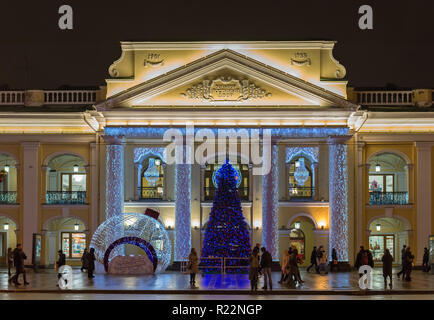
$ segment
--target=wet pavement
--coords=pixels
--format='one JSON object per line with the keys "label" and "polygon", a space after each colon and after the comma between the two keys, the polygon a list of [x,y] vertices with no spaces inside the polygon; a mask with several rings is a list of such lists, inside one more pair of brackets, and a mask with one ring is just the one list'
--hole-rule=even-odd
{"label": "wet pavement", "polygon": [[[167,272],[155,275],[131,276],[100,274],[96,274],[94,280],[89,280],[86,273],[82,273],[79,269],[74,269],[71,290],[63,291],[57,287],[57,277],[54,270],[41,269],[38,273],[28,270],[27,279],[31,285],[16,286],[8,283],[7,269],[0,269],[0,294],[3,299],[5,293],[13,293],[18,294],[29,293],[42,293],[46,294],[62,292],[62,297],[66,294],[82,294],[86,298],[88,294],[92,294],[96,297],[100,294],[144,294],[146,300],[146,293],[155,296],[159,294],[184,295],[205,295],[209,294],[230,295],[245,295],[249,296],[250,284],[247,274],[219,274],[197,275],[196,285],[198,289],[189,289],[189,275],[178,272]],[[380,295],[429,294],[434,297],[434,275],[425,273],[420,270],[413,271],[411,282],[397,280],[396,273],[400,270],[394,269],[393,290],[385,292],[382,271],[379,267],[373,271],[373,281],[370,290],[360,290],[358,284],[359,277],[355,271],[351,272],[330,273],[326,275],[319,275],[301,270],[301,276],[305,282],[294,290],[279,284],[280,272],[273,272],[273,292],[260,290],[263,284],[263,278],[259,280],[258,292],[260,297],[265,293],[275,295]],[[24,282],[20,275],[20,283]]]}

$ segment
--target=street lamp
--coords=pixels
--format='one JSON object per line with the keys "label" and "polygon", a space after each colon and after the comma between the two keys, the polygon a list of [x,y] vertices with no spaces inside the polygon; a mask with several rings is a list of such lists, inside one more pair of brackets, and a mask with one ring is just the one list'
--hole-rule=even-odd
{"label": "street lamp", "polygon": [[300,223],[299,221],[298,221],[294,223],[294,225],[296,229],[300,229],[301,224]]}
{"label": "street lamp", "polygon": [[375,166],[375,170],[376,172],[380,172],[381,170],[381,166],[377,161],[377,164]]}
{"label": "street lamp", "polygon": [[79,167],[76,163],[73,167],[73,171],[76,172],[78,172],[79,168]]}
{"label": "street lamp", "polygon": [[380,231],[381,229],[381,225],[380,224],[376,224],[376,231]]}
{"label": "street lamp", "polygon": [[10,169],[10,166],[6,164],[4,167],[5,172],[7,172],[8,173]]}
{"label": "street lamp", "polygon": [[6,221],[6,223],[4,223],[4,230],[8,230],[9,229],[9,225]]}
{"label": "street lamp", "polygon": [[74,225],[74,230],[77,231],[79,230],[79,225],[77,221]]}

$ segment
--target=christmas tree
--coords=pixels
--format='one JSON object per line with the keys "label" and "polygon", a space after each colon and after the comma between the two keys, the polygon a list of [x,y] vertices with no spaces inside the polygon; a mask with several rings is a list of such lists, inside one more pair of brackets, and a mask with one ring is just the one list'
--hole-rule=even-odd
{"label": "christmas tree", "polygon": [[[216,266],[220,265],[220,261],[216,259],[205,259],[209,257],[221,257],[225,258],[232,257],[249,257],[250,253],[250,240],[248,226],[243,216],[241,205],[237,190],[237,181],[240,177],[230,163],[229,164],[228,159],[216,173],[216,179],[217,187],[209,220],[205,233],[204,244],[201,254],[201,265],[208,266]],[[246,265],[249,263],[244,259],[228,259],[225,266],[236,265]],[[219,271],[219,268],[206,268],[206,272],[214,272]],[[227,269],[228,272],[240,270],[232,269]]]}

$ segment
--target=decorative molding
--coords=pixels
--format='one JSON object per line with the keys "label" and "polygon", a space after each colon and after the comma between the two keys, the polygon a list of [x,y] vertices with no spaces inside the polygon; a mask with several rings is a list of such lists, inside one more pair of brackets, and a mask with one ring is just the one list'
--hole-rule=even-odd
{"label": "decorative molding", "polygon": [[226,78],[222,77],[212,80],[203,80],[201,83],[194,85],[181,94],[181,96],[187,98],[214,101],[243,101],[253,99],[260,99],[270,97],[272,94],[250,82],[249,84],[249,80],[238,80],[228,76]]}
{"label": "decorative molding", "polygon": [[170,71],[159,77],[154,78],[137,85],[111,97],[104,101],[95,105],[98,111],[102,111],[110,109],[114,106],[129,107],[140,104],[144,100],[161,94],[192,81],[212,72],[226,68],[234,70],[245,74],[250,78],[260,79],[262,81],[285,92],[297,95],[312,103],[324,106],[340,107],[347,111],[353,111],[357,109],[357,105],[345,99],[341,96],[316,85],[305,81],[282,71],[241,54],[228,49],[224,49]]}
{"label": "decorative molding", "polygon": [[160,58],[160,54],[154,53],[148,53],[148,55],[146,59],[144,61],[144,67],[154,67],[163,66],[164,64],[164,58]]}

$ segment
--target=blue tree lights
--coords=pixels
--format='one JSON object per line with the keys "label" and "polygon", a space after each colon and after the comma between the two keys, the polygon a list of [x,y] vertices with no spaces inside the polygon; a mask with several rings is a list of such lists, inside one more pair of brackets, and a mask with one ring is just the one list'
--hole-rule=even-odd
{"label": "blue tree lights", "polygon": [[[213,201],[213,205],[207,227],[205,233],[204,244],[201,255],[202,265],[209,266],[216,266],[220,264],[220,261],[206,258],[211,257],[220,257],[227,258],[232,257],[241,258],[247,258],[250,254],[250,239],[248,227],[242,213],[241,203],[237,191],[237,180],[239,176],[227,159],[226,161],[216,173],[217,190]],[[238,259],[228,259],[225,266],[238,265],[247,265],[247,261]],[[208,268],[208,272],[216,269]],[[234,271],[239,271],[236,269],[227,269]]]}

